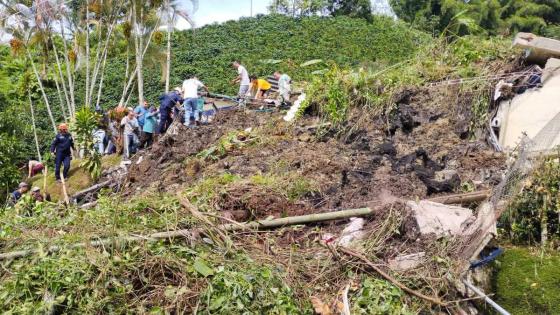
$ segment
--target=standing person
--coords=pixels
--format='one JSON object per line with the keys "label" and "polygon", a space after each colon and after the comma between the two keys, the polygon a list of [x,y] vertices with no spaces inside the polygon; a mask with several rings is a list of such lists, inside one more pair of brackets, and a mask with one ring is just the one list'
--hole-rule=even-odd
{"label": "standing person", "polygon": [[194,119],[197,126],[200,122],[200,112],[198,109],[199,89],[203,89],[208,93],[208,89],[194,74],[188,79],[183,82],[183,92],[184,102],[183,104],[185,112],[184,115],[184,125],[188,127],[190,126],[190,117],[194,112]]}
{"label": "standing person", "polygon": [[143,132],[143,128],[145,119],[145,115],[149,112],[148,111],[149,106],[147,101],[144,101],[143,104],[139,104],[134,110],[138,122],[139,128],[140,148],[142,147],[145,141]]}
{"label": "standing person", "polygon": [[95,147],[100,155],[103,155],[105,150],[104,140],[106,135],[105,130],[103,130],[102,126],[98,126],[96,130],[94,130],[93,135],[95,143]]}
{"label": "standing person", "polygon": [[238,62],[240,61],[234,61],[232,64],[233,68],[237,69],[238,75],[232,82],[234,84],[239,82],[240,86],[238,93],[238,98],[243,99],[241,98],[245,98],[249,90],[250,84],[250,80],[249,75],[245,67]]}
{"label": "standing person", "polygon": [[276,71],[274,74],[275,79],[278,80],[278,89],[280,101],[284,103],[289,103],[291,95],[291,79],[287,74],[283,74],[279,71]]}
{"label": "standing person", "polygon": [[127,116],[123,117],[121,121],[121,126],[124,127],[124,132],[125,148],[124,152],[125,154],[125,158],[130,158],[130,156],[136,152],[135,142],[134,140],[135,132],[139,127],[138,122],[135,116],[137,116],[131,107],[128,110]]}
{"label": "standing person", "polygon": [[11,205],[15,205],[23,195],[24,194],[29,190],[29,185],[25,182],[21,182],[18,187],[18,189],[11,193],[10,199],[10,203]]}
{"label": "standing person", "polygon": [[251,93],[255,92],[254,93],[256,99],[264,99],[265,95],[269,92],[272,86],[269,82],[263,79],[259,79],[255,76],[250,76],[251,82]]}
{"label": "standing person", "polygon": [[41,162],[34,160],[30,160],[28,163],[28,178],[30,178],[43,171],[44,167],[44,166]]}
{"label": "standing person", "polygon": [[56,136],[51,145],[50,151],[53,156],[55,156],[55,177],[58,183],[61,181],[60,174],[60,168],[62,164],[64,166],[63,173],[64,179],[67,180],[71,162],[72,156],[72,149],[75,150],[73,138],[69,132],[67,124],[63,123],[58,126],[59,132]]}
{"label": "standing person", "polygon": [[145,142],[143,143],[147,149],[148,148],[152,145],[156,126],[157,124],[157,117],[158,113],[156,108],[152,106],[149,110],[145,117],[145,121],[143,127],[143,131],[145,138]]}
{"label": "standing person", "polygon": [[159,107],[160,115],[160,122],[158,130],[158,134],[164,134],[167,130],[167,128],[171,125],[172,121],[171,111],[178,105],[182,104],[181,90],[178,86],[175,90],[167,94],[165,94],[160,97],[160,109]]}

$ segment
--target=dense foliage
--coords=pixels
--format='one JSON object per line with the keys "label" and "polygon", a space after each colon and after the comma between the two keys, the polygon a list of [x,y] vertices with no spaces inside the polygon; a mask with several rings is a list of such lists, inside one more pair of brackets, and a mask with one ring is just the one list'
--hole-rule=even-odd
{"label": "dense foliage", "polygon": [[540,243],[545,244],[550,240],[558,240],[560,237],[560,165],[556,159],[546,159],[534,172],[529,180],[525,182],[522,192],[517,196],[509,207],[506,215],[502,217],[502,224],[504,231],[504,236],[508,237],[512,242],[519,244],[536,244]]}
{"label": "dense foliage", "polygon": [[[231,94],[235,93],[237,88],[228,83],[236,76],[236,72],[230,65],[233,60],[238,60],[247,67],[249,73],[261,76],[271,75],[277,69],[287,72],[295,81],[310,80],[314,71],[324,69],[326,63],[333,62],[342,67],[353,67],[369,63],[391,64],[410,57],[421,43],[427,42],[429,38],[424,34],[409,29],[403,24],[386,17],[376,17],[371,24],[362,19],[355,19],[344,16],[334,18],[314,17],[295,19],[281,15],[272,15],[249,18],[218,24],[209,25],[193,31],[174,32],[172,43],[173,56],[171,70],[171,84],[176,87],[191,73],[195,73],[213,92]],[[113,106],[118,102],[122,89],[122,76],[125,64],[121,58],[108,61],[106,82],[117,82],[106,87],[102,98],[104,106]],[[156,102],[163,89],[160,69],[157,65],[146,70],[145,94],[150,102]],[[303,62],[320,58],[323,62],[307,67],[300,67]],[[133,95],[131,102],[137,101]]]}
{"label": "dense foliage", "polygon": [[372,19],[372,8],[370,0],[272,0],[268,10],[272,13],[284,14],[295,17],[307,16],[315,14],[338,16],[344,15],[352,17],[359,17],[371,21]]}
{"label": "dense foliage", "polygon": [[390,0],[391,6],[398,17],[405,21],[409,22],[417,28],[437,34],[442,32],[463,35],[469,33],[486,33],[490,34],[505,33],[514,33],[518,31],[527,31],[550,36],[560,36],[560,32],[558,32],[560,1],[538,0],[525,1],[521,0],[475,0],[471,1],[453,0],[421,0]]}

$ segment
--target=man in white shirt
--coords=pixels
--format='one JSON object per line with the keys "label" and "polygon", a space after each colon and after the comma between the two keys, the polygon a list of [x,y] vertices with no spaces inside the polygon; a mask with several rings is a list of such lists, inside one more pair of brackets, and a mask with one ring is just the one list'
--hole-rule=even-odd
{"label": "man in white shirt", "polygon": [[200,121],[200,112],[198,108],[199,93],[198,92],[201,88],[208,92],[207,88],[202,82],[198,80],[196,76],[193,75],[188,79],[183,82],[183,96],[184,100],[183,104],[185,112],[184,115],[184,125],[188,127],[190,126],[190,117],[194,112],[194,118],[197,125]]}
{"label": "man in white shirt", "polygon": [[134,138],[135,134],[135,130],[139,128],[139,125],[134,111],[132,108],[128,108],[128,114],[121,120],[121,124],[124,128],[124,142],[125,140],[124,150],[125,158],[129,158],[132,154],[136,152],[136,150]]}
{"label": "man in white shirt", "polygon": [[289,103],[291,94],[291,78],[286,74],[281,73],[280,71],[276,71],[274,74],[275,79],[278,80],[278,87],[279,99],[280,101],[285,103]]}
{"label": "man in white shirt", "polygon": [[249,90],[250,84],[250,80],[249,75],[245,67],[238,62],[239,61],[235,61],[231,64],[236,70],[237,68],[238,76],[232,82],[233,84],[238,83],[240,84],[238,95],[239,98],[245,98]]}

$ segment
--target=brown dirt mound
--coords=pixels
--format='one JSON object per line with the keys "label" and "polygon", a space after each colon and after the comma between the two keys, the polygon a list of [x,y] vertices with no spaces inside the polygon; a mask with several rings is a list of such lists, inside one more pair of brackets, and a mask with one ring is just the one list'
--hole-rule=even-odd
{"label": "brown dirt mound", "polygon": [[[260,174],[275,174],[279,176],[294,174],[312,183],[314,187],[294,202],[273,191],[252,185],[234,185],[215,203],[216,211],[230,211],[249,210],[255,218],[328,211],[374,205],[379,201],[379,194],[383,190],[403,199],[421,199],[427,196],[457,192],[463,182],[477,189],[490,188],[504,169],[504,156],[494,152],[482,141],[468,139],[468,120],[470,116],[470,105],[461,91],[453,91],[448,88],[405,89],[395,97],[397,108],[389,116],[372,116],[364,109],[352,109],[344,133],[324,132],[318,137],[315,130],[304,127],[319,123],[315,117],[305,117],[293,125],[286,124],[278,113],[267,114],[238,111],[221,112],[211,125],[193,129],[181,128],[179,134],[156,146],[133,163],[129,177],[129,191],[152,189],[159,191],[174,191],[181,186],[194,184],[197,180],[227,172],[245,178]],[[198,153],[216,145],[224,135],[250,128],[254,128],[249,137],[256,139],[249,145],[232,146],[225,153],[213,158],[195,157]]]}

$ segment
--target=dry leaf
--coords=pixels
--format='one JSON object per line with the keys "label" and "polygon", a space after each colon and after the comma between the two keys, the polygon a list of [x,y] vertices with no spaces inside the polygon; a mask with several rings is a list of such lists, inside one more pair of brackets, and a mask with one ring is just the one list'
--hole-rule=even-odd
{"label": "dry leaf", "polygon": [[311,297],[311,302],[314,308],[315,313],[319,315],[332,315],[332,312],[329,306],[321,301],[319,298],[315,297]]}

